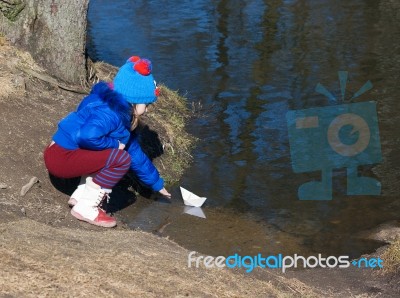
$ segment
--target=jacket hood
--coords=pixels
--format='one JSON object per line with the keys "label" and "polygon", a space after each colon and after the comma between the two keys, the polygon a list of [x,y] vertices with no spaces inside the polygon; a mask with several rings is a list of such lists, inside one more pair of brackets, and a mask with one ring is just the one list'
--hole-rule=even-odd
{"label": "jacket hood", "polygon": [[90,95],[97,95],[103,102],[107,103],[111,110],[118,114],[124,125],[126,127],[130,130],[130,125],[132,117],[131,112],[131,105],[118,93],[111,89],[108,83],[104,82],[99,82],[93,86]]}

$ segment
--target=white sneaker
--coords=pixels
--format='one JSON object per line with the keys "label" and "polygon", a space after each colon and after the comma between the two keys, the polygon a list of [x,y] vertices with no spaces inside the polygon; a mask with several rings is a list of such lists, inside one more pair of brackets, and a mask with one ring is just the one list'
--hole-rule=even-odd
{"label": "white sneaker", "polygon": [[92,176],[88,176],[84,175],[86,176],[81,176],[79,185],[78,185],[77,189],[73,192],[68,201],[68,205],[71,207],[75,206],[82,196],[84,191],[86,180],[87,177],[91,177]]}
{"label": "white sneaker", "polygon": [[71,207],[75,206],[80,199],[81,199],[84,192],[85,186],[85,184],[79,184],[77,188],[72,194],[68,201],[68,205]]}
{"label": "white sneaker", "polygon": [[105,227],[113,227],[117,224],[115,218],[108,216],[99,206],[103,200],[107,198],[109,193],[111,193],[111,189],[103,189],[92,181],[92,177],[87,177],[81,196],[71,210],[71,214],[76,218],[80,220],[85,221],[94,225]]}

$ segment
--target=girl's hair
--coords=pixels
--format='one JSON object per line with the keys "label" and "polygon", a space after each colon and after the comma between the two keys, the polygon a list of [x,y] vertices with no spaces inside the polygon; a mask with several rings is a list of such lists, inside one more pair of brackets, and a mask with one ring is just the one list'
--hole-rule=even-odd
{"label": "girl's hair", "polygon": [[138,126],[139,122],[139,120],[140,116],[136,115],[135,111],[136,105],[137,104],[133,104],[132,107],[132,118],[130,130],[133,131],[134,131],[134,129]]}

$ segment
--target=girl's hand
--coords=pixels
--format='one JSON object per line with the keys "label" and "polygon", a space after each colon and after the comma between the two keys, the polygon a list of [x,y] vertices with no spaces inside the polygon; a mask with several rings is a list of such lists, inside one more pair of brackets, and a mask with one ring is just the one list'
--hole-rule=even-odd
{"label": "girl's hand", "polygon": [[171,194],[164,188],[160,190],[159,193],[163,195],[165,197],[169,199],[171,199]]}
{"label": "girl's hand", "polygon": [[119,146],[118,149],[123,150],[125,148],[125,144],[121,143],[122,142],[118,141],[119,142]]}

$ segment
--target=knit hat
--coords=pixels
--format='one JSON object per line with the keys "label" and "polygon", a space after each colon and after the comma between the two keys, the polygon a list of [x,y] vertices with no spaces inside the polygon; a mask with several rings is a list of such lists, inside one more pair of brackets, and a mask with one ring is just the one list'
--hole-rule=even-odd
{"label": "knit hat", "polygon": [[114,90],[122,95],[124,99],[133,104],[149,104],[156,101],[158,93],[154,79],[151,73],[152,68],[151,61],[137,56],[131,56],[119,70],[114,79],[113,84]]}

